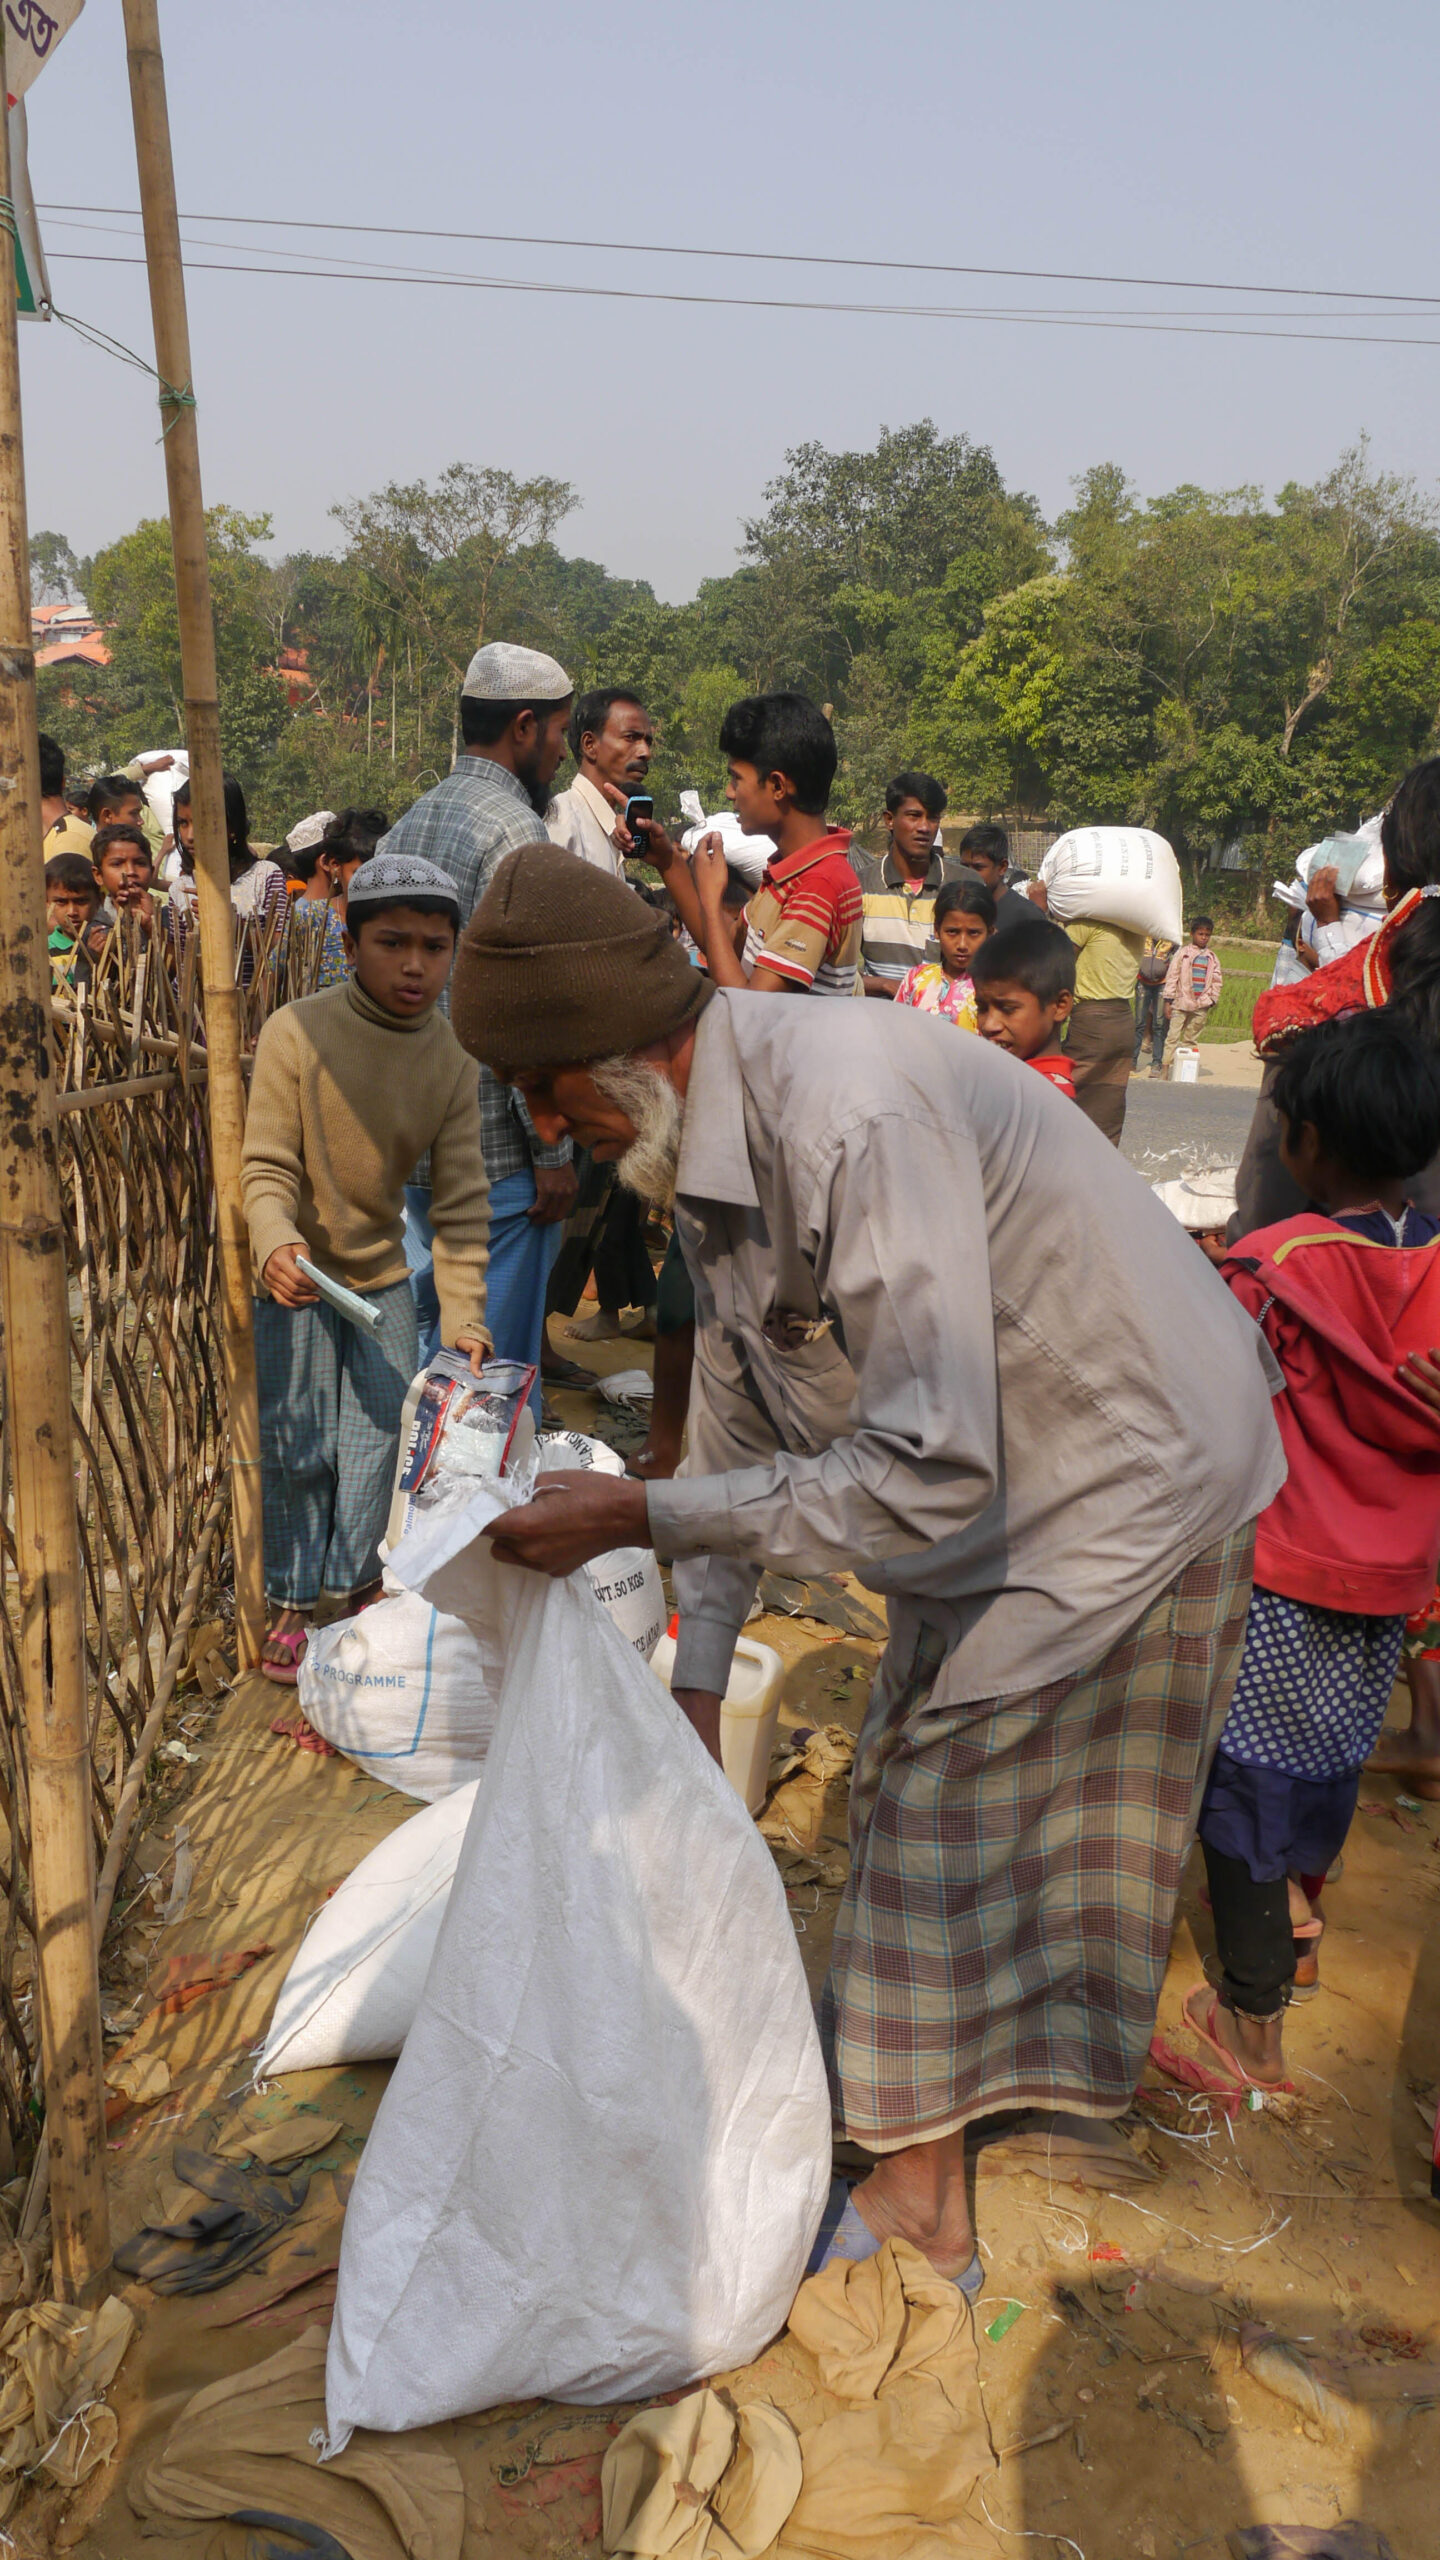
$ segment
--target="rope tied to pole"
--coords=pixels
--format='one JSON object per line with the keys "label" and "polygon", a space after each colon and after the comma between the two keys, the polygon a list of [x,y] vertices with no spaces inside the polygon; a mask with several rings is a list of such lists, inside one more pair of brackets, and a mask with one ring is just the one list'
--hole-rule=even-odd
{"label": "rope tied to pole", "polygon": [[[161,410],[171,412],[159,441],[163,441],[183,411],[197,409],[196,396],[190,386],[178,387],[168,382],[150,362],[97,327],[52,305],[51,317],[73,331],[85,342],[147,374],[158,386],[158,402]],[[0,229],[5,227],[5,212],[9,212],[9,227],[14,231],[14,213],[8,199],[0,198]]]}
{"label": "rope tied to pole", "polygon": [[0,230],[5,232],[18,244],[18,220],[13,200],[7,195],[0,195]]}

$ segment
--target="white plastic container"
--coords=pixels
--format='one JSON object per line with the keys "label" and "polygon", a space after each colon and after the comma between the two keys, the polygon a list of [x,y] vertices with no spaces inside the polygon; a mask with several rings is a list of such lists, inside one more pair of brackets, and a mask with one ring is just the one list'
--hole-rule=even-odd
{"label": "white plastic container", "polygon": [[[721,1715],[721,1753],[724,1772],[752,1815],[763,1809],[770,1761],[777,1727],[784,1665],[781,1657],[770,1647],[743,1635],[738,1639]],[[667,1632],[659,1639],[650,1658],[650,1666],[669,1687],[676,1652],[675,1635]]]}
{"label": "white plastic container", "polygon": [[1198,1046],[1180,1043],[1175,1050],[1172,1065],[1171,1081],[1175,1083],[1194,1083],[1198,1081],[1200,1054]]}

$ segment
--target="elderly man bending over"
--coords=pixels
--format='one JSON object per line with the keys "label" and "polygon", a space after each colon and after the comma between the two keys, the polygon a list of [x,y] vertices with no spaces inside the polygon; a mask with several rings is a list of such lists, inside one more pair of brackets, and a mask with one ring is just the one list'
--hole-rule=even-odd
{"label": "elderly man bending over", "polygon": [[853,2258],[901,2235],[970,2292],[982,2281],[965,2199],[964,2128],[1000,2110],[1039,2108],[1104,2121],[1128,2106],[1147,2051],[1192,1818],[1239,1662],[1251,1581],[1252,1523],[1284,1477],[1261,1336],[1146,1185],[1047,1083],[992,1045],[893,1007],[768,1002],[701,983],[658,920],[623,887],[557,851],[504,860],[461,942],[452,997],[461,1042],[525,1094],[537,1132],[619,1159],[621,1179],[674,1209],[698,1304],[688,1460],[670,1483],[565,1475],[496,1524],[503,1553],[551,1574],[647,1536],[677,1566],[676,1698],[717,1757],[720,1697],[760,1567],[800,1576],[847,1567],[888,1600],[890,1632],[860,1738],[851,1794],[851,1864],[822,2016],[839,2130],[881,2158],[850,2204],[834,2246]]}

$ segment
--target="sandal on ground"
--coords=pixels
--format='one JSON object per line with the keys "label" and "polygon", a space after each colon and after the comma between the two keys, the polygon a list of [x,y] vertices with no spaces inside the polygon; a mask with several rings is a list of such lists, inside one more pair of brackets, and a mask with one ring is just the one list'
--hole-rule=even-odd
{"label": "sandal on ground", "polygon": [[541,1369],[542,1388],[552,1388],[597,1391],[599,1383],[597,1374],[577,1362],[559,1356],[551,1352],[542,1360]]}
{"label": "sandal on ground", "polygon": [[278,1718],[271,1723],[271,1733],[292,1743],[297,1749],[318,1756],[338,1756],[333,1745],[311,1725],[303,1713],[299,1712],[289,1718]]}
{"label": "sandal on ground", "polygon": [[[877,2254],[885,2242],[873,2233],[858,2212],[852,2192],[836,2181],[806,2270],[807,2276],[820,2273],[837,2260],[857,2264]],[[956,2277],[946,2280],[954,2282],[969,2302],[973,2302],[984,2288],[985,2270],[977,2248],[968,2266]],[[837,2187],[844,2195],[843,2209],[836,2215]]]}
{"label": "sandal on ground", "polygon": [[263,1642],[260,1658],[260,1669],[267,1678],[280,1685],[295,1686],[298,1682],[300,1664],[307,1646],[310,1630],[307,1625],[272,1633]]}
{"label": "sandal on ground", "polygon": [[[1221,2004],[1218,1995],[1206,1984],[1200,1984],[1187,1995],[1182,2005],[1184,2019],[1191,2031],[1216,2057],[1235,2086],[1268,2094],[1293,2093],[1294,2085],[1289,2079],[1263,2079],[1250,2074],[1231,2049],[1222,2042],[1214,2031],[1213,2021]],[[1198,2015],[1196,2003],[1201,2004]]]}

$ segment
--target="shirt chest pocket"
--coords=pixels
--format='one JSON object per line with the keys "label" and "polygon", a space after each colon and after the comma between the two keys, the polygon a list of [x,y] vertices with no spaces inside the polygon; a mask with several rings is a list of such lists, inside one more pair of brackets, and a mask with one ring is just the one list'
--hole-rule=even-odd
{"label": "shirt chest pocket", "polygon": [[791,1310],[771,1309],[751,1350],[751,1364],[774,1426],[785,1447],[796,1455],[815,1455],[848,1430],[855,1393],[855,1375],[828,1319],[813,1320]]}

